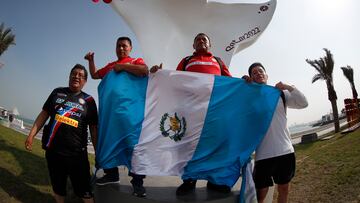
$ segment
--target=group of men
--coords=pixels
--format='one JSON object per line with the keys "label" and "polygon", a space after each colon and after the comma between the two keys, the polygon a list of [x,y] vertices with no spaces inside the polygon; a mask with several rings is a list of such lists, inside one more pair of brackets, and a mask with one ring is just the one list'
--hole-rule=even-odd
{"label": "group of men", "polygon": [[[94,147],[96,150],[98,116],[95,101],[91,96],[81,90],[86,83],[88,74],[84,66],[77,63],[70,72],[68,88],[55,88],[46,101],[31,130],[25,142],[25,149],[31,150],[34,137],[44,125],[49,117],[48,129],[48,139],[45,146],[47,163],[52,186],[57,202],[64,202],[66,194],[66,181],[69,176],[76,194],[86,202],[93,202],[93,195],[90,183],[90,169],[87,154],[87,131],[88,125]],[[255,153],[254,179],[257,193],[258,202],[263,202],[266,196],[269,187],[275,182],[278,186],[278,202],[287,202],[289,184],[295,173],[295,155],[287,127],[286,108],[304,108],[308,105],[306,99],[302,93],[293,86],[279,82],[274,86],[282,92],[282,96],[278,103],[268,131]],[[142,58],[133,58],[129,56],[132,49],[132,41],[127,37],[119,37],[116,43],[116,52],[118,60],[110,63],[98,70],[95,65],[93,52],[86,53],[85,58],[88,62],[90,74],[93,79],[102,79],[111,71],[119,72],[125,71],[139,77],[148,76],[149,69]],[[205,33],[200,33],[194,38],[193,47],[195,51],[191,56],[184,57],[177,67],[177,71],[186,71],[218,75],[231,77],[229,70],[222,60],[210,52],[211,44],[210,39]],[[255,63],[248,68],[248,76],[242,77],[249,83],[253,82],[266,85],[268,77],[263,64]],[[101,185],[119,183],[119,175],[118,168],[104,168],[104,176],[96,180],[96,184]],[[136,174],[129,172],[132,177],[133,195],[140,197],[146,197],[146,191],[143,185],[144,174]],[[186,195],[195,191],[197,180],[187,179],[177,188],[176,195]],[[224,185],[218,185],[209,181],[207,185],[207,189],[229,194],[231,187]],[[150,72],[154,73],[162,68],[162,64],[151,67]]]}

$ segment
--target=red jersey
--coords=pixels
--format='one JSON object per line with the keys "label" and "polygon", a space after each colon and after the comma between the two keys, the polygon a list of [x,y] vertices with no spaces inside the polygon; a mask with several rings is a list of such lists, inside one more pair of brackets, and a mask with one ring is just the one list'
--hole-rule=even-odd
{"label": "red jersey", "polygon": [[123,58],[117,61],[112,62],[108,64],[104,67],[98,70],[98,74],[101,79],[105,77],[106,74],[112,70],[113,70],[115,64],[125,64],[142,65],[146,65],[143,59],[141,58],[132,58],[128,56],[128,57]]}
{"label": "red jersey", "polygon": [[[223,62],[224,61],[220,61],[222,64],[222,68],[221,70],[220,65],[212,54],[212,53],[209,52],[205,54],[199,54],[195,52],[191,58],[188,62],[185,68],[186,71],[202,73],[214,74],[215,75],[230,76],[231,78],[231,75],[227,67]],[[176,70],[184,71],[184,64],[185,58],[181,60],[181,61],[178,65]]]}

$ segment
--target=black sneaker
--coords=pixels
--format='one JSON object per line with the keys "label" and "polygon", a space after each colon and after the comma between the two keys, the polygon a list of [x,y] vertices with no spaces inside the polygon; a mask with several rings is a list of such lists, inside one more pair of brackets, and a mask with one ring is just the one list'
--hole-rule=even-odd
{"label": "black sneaker", "polygon": [[131,181],[130,181],[133,187],[133,191],[132,195],[134,196],[143,198],[146,197],[146,190],[143,185],[143,180],[141,179],[138,180],[133,178]]}
{"label": "black sneaker", "polygon": [[183,196],[191,193],[195,191],[196,185],[196,180],[184,180],[182,184],[177,188],[176,193],[177,196]]}
{"label": "black sneaker", "polygon": [[208,181],[207,184],[207,189],[215,191],[222,193],[230,193],[231,189],[229,186],[225,185],[219,185],[212,183]]}
{"label": "black sneaker", "polygon": [[120,182],[119,177],[120,176],[115,176],[111,174],[105,174],[104,176],[96,180],[96,184],[99,185],[115,184]]}

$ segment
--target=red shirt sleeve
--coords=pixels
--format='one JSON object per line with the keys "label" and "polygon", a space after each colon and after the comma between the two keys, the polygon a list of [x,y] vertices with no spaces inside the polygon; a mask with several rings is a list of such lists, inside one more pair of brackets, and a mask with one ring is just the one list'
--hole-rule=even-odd
{"label": "red shirt sleeve", "polygon": [[227,76],[232,77],[230,72],[229,72],[228,68],[222,60],[221,61],[222,65],[221,63],[222,67],[221,74],[223,76]]}
{"label": "red shirt sleeve", "polygon": [[178,71],[183,71],[184,69],[183,65],[184,67],[184,64],[185,58],[183,58],[178,65],[176,69]]}
{"label": "red shirt sleeve", "polygon": [[105,77],[106,74],[112,70],[115,63],[113,62],[106,65],[106,66],[102,68],[97,71],[99,76],[101,79]]}
{"label": "red shirt sleeve", "polygon": [[143,59],[141,58],[137,58],[131,63],[134,65],[146,65]]}

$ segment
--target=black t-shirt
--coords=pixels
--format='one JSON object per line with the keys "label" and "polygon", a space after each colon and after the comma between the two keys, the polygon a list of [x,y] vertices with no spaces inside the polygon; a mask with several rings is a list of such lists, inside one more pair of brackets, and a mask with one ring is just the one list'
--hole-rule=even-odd
{"label": "black t-shirt", "polygon": [[50,127],[49,150],[58,154],[66,156],[74,156],[86,151],[88,132],[87,134],[88,125],[96,125],[98,121],[97,108],[93,97],[83,92],[76,94],[72,93],[69,88],[56,88],[50,95],[43,106],[43,110],[47,112],[50,116],[50,121],[49,123]]}

